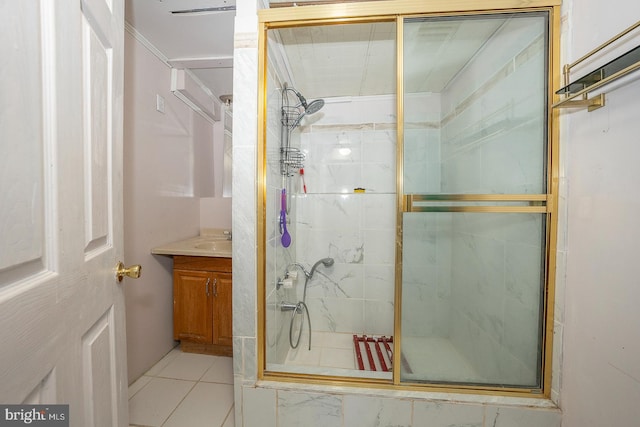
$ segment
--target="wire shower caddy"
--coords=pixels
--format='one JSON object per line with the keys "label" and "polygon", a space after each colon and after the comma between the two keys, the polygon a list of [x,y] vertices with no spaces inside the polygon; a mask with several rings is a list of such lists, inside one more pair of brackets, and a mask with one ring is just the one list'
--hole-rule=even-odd
{"label": "wire shower caddy", "polygon": [[290,146],[290,139],[291,133],[298,125],[303,116],[302,112],[299,105],[295,106],[288,105],[288,98],[286,94],[286,83],[283,90],[281,113],[281,121],[283,132],[280,150],[280,169],[283,177],[291,177],[304,167],[305,154],[300,151],[300,149]]}

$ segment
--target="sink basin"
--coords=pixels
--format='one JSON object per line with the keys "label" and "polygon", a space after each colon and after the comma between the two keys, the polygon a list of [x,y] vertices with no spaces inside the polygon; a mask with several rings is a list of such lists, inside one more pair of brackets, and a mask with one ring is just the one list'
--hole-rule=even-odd
{"label": "sink basin", "polygon": [[213,241],[203,242],[195,245],[195,248],[199,249],[208,250],[216,252],[216,251],[225,252],[230,252],[232,248],[232,241],[228,240],[219,240]]}

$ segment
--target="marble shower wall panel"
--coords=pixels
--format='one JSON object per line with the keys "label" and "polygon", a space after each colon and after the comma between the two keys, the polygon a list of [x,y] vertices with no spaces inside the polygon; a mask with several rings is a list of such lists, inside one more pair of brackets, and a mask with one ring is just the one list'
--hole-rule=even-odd
{"label": "marble shower wall panel", "polygon": [[[298,237],[296,260],[309,267],[321,258],[333,257],[336,263],[330,268],[319,267],[308,285],[307,298],[314,331],[366,333],[391,335],[393,331],[395,215],[395,143],[396,127],[394,119],[395,97],[390,96],[327,99],[325,106],[317,115],[306,118],[300,131],[301,148],[307,157],[305,163],[306,195],[299,186],[296,196],[296,233]],[[304,283],[299,279],[296,291],[301,299]],[[366,188],[365,194],[353,193],[356,187]]]}
{"label": "marble shower wall panel", "polygon": [[330,427],[334,426],[339,427],[343,425],[342,420],[343,404],[341,396],[336,396],[328,394],[316,393],[310,393],[281,390],[277,392],[277,426],[299,426],[304,425]]}
{"label": "marble shower wall panel", "polygon": [[388,426],[407,427],[411,426],[448,427],[560,427],[562,414],[558,408],[541,405],[533,399],[523,400],[516,404],[491,400],[497,398],[479,399],[461,399],[457,401],[446,401],[452,397],[442,394],[438,396],[419,396],[409,393],[391,393],[369,390],[364,393],[355,393],[353,388],[347,390],[336,387],[323,391],[313,391],[298,389],[268,389],[249,387],[243,387],[245,403],[249,403],[252,411],[245,411],[245,425],[296,427],[301,425],[314,426]]}

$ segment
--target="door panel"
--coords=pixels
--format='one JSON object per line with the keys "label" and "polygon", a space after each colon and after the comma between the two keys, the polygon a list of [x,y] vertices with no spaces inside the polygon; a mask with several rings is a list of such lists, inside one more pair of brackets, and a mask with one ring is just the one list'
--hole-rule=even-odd
{"label": "door panel", "polygon": [[214,334],[216,341],[214,344],[231,346],[233,341],[232,326],[232,273],[214,273],[214,293],[215,303],[213,320]]}
{"label": "door panel", "polygon": [[[41,16],[39,1],[19,2],[14,5],[4,2],[0,7],[3,17],[9,8],[15,8],[16,19],[5,21],[0,29],[0,37],[5,41],[15,34],[21,37],[24,49],[20,50],[8,43],[0,43],[0,54],[3,60],[0,66],[0,83],[2,90],[0,100],[0,141],[0,194],[13,202],[0,204],[0,284],[4,285],[32,277],[45,269],[47,244],[50,228],[45,219],[45,212],[50,207],[45,192],[45,184],[49,179],[43,165],[49,162],[50,153],[44,151],[44,130],[45,120],[50,120],[51,110],[32,107],[42,105],[44,97],[42,81],[43,73],[49,72],[52,63],[44,61],[43,54],[41,20],[46,23],[51,16]],[[17,83],[28,80],[31,84],[23,86]],[[22,167],[26,162],[34,166],[28,168]]]}
{"label": "door panel", "polygon": [[122,257],[122,112],[124,20],[122,0],[81,2],[69,0],[42,0],[25,2],[0,2],[0,13],[7,18],[0,28],[0,53],[6,58],[0,66],[0,199],[0,340],[0,401],[4,403],[34,403],[70,404],[70,426],[128,426],[124,302],[122,288],[115,279],[115,265]]}
{"label": "door panel", "polygon": [[114,337],[115,331],[113,306],[108,311],[89,329],[82,339],[82,352],[84,372],[84,394],[86,419],[96,425],[114,425],[113,420],[117,418],[117,410],[116,403],[118,399],[116,392],[117,388],[111,382],[115,375],[116,349],[114,345],[115,341]]}
{"label": "door panel", "polygon": [[545,272],[547,248],[547,164],[549,147],[547,143],[548,16],[543,12],[455,17],[407,18],[404,23],[403,58],[404,93],[402,255],[400,381],[410,383],[440,383],[542,389]]}
{"label": "door panel", "polygon": [[201,343],[212,343],[212,315],[211,298],[213,287],[213,283],[210,272],[204,271],[180,270],[175,269],[174,274],[174,339],[179,340],[183,339]]}
{"label": "door panel", "polygon": [[85,238],[87,245],[86,250],[90,251],[109,244],[109,222],[108,214],[110,206],[108,182],[108,152],[110,113],[108,108],[110,96],[109,77],[111,49],[106,40],[102,40],[98,37],[100,33],[93,28],[90,20],[85,17],[82,24],[83,28],[83,48],[84,124],[84,139],[85,199]]}

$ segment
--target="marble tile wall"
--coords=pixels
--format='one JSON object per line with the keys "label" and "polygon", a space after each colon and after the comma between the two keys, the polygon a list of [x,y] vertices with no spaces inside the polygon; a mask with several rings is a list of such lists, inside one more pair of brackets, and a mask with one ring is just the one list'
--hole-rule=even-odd
{"label": "marble tile wall", "polygon": [[561,412],[557,409],[545,406],[524,407],[494,404],[487,402],[448,402],[444,400],[432,400],[422,399],[410,394],[393,397],[385,396],[381,393],[361,394],[335,390],[331,393],[290,389],[279,389],[251,388],[245,387],[244,392],[245,402],[252,402],[252,412],[246,416],[247,426],[282,427],[294,427],[302,425],[323,427],[364,426],[435,427],[561,427]]}
{"label": "marble tile wall", "polygon": [[[393,335],[395,212],[395,136],[396,128],[393,116],[395,96],[326,99],[325,107],[313,116],[306,118],[300,131],[301,147],[306,156],[304,171],[307,193],[299,185],[296,195],[297,221],[295,225],[298,242],[296,249],[296,260],[308,266],[325,257],[333,257],[336,263],[330,268],[319,267],[308,284],[307,299],[314,331],[345,332]],[[354,194],[354,188],[366,188],[365,194]],[[297,292],[301,296],[304,282],[299,280]]]}

